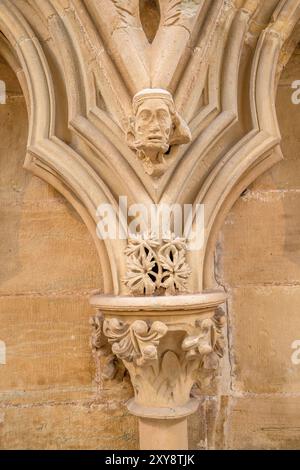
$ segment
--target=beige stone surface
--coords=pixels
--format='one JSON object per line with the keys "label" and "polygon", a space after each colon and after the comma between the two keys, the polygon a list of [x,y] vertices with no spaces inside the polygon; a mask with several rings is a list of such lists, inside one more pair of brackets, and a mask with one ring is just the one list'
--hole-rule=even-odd
{"label": "beige stone surface", "polygon": [[235,206],[226,219],[224,231],[220,242],[222,254],[217,271],[220,270],[220,282],[230,287],[253,284],[267,284],[271,285],[282,284],[298,284],[300,276],[300,242],[298,234],[300,223],[300,214],[298,210],[300,199],[300,192],[292,191],[271,190],[262,192],[251,187]]}
{"label": "beige stone surface", "polygon": [[31,406],[19,407],[14,406],[6,407],[0,406],[0,414],[4,414],[3,421],[0,425],[0,449],[21,449],[64,450],[69,449],[73,450],[100,449],[136,449],[136,428],[135,419],[129,416],[124,407],[110,407],[106,404],[98,405],[92,402],[83,402],[75,400],[69,403],[60,402],[44,404],[35,403]]}
{"label": "beige stone surface", "polygon": [[[2,204],[0,208],[0,215],[3,222],[0,231],[0,252],[5,262],[0,270],[0,277],[1,281],[0,294],[15,293],[19,294],[46,292],[53,294],[89,291],[102,284],[102,276],[96,262],[97,258],[93,243],[80,220],[73,210],[54,194],[48,194],[48,188],[41,187],[32,180],[28,183],[22,202],[8,201]],[[12,251],[16,254],[13,259],[11,255]],[[51,254],[55,252],[55,259]],[[34,251],[32,247],[34,243]]]}
{"label": "beige stone surface", "polygon": [[89,314],[86,299],[78,297],[74,303],[74,295],[67,298],[59,297],[48,297],[44,295],[34,297],[18,296],[0,297],[1,324],[0,329],[0,337],[6,343],[7,353],[7,363],[0,377],[0,390],[35,390],[51,386],[68,387],[92,384],[94,369],[89,344],[90,328],[88,322]]}
{"label": "beige stone surface", "polygon": [[232,382],[233,390],[241,392],[268,393],[300,393],[299,366],[292,363],[292,343],[299,338],[300,324],[299,312],[300,304],[300,286],[285,286],[247,286],[231,289],[230,294],[229,308],[231,329]]}
{"label": "beige stone surface", "polygon": [[248,449],[253,450],[298,450],[300,446],[300,408],[299,397],[294,397],[290,395],[277,396],[255,396],[247,398],[241,398],[231,399],[229,404],[230,416],[226,425],[227,436],[226,449],[244,450]]}
{"label": "beige stone surface", "polygon": [[229,348],[231,368],[228,380],[233,396],[221,399],[224,404],[221,408],[218,420],[217,446],[221,448],[240,449],[300,449],[300,418],[299,414],[300,384],[300,368],[292,362],[293,342],[300,339],[300,259],[299,232],[300,228],[299,209],[299,153],[300,149],[299,130],[300,107],[291,103],[291,83],[300,77],[300,58],[298,48],[280,78],[277,99],[277,109],[282,137],[283,160],[255,181],[243,194],[228,215],[220,236],[217,257],[216,273],[219,281],[229,293],[228,311],[229,321]]}
{"label": "beige stone surface", "polygon": [[88,302],[89,294],[102,286],[102,276],[93,242],[81,219],[64,198],[48,185],[23,169],[27,134],[27,122],[25,102],[15,77],[5,64],[0,64],[0,75],[7,81],[9,93],[7,106],[0,106],[0,258],[0,339],[6,343],[6,365],[0,365],[0,449],[85,449],[118,448],[130,449],[136,447],[136,420],[127,413],[124,402],[132,393],[128,384],[107,384],[107,390],[100,392],[96,379],[96,366],[89,343],[91,330],[88,319],[93,312]]}
{"label": "beige stone surface", "polygon": [[[129,410],[141,418],[141,436],[158,427],[152,419],[164,420],[158,430],[165,449],[173,449],[182,435],[183,447],[188,447],[186,417],[196,409],[190,394],[202,395],[202,408],[190,421],[190,445],[198,448],[263,446],[297,446],[287,433],[279,440],[276,433],[266,440],[253,413],[242,433],[238,433],[240,411],[236,395],[245,404],[251,391],[254,407],[267,391],[274,400],[280,397],[280,419],[269,411],[269,402],[257,406],[271,426],[286,426],[294,403],[288,393],[300,393],[296,370],[288,366],[287,349],[294,331],[296,340],[299,279],[299,223],[298,135],[299,109],[291,105],[291,79],[298,79],[300,0],[141,1],[135,0],[48,0],[0,0],[0,52],[18,76],[23,93],[10,69],[1,61],[0,71],[8,86],[8,104],[1,108],[0,153],[0,332],[7,347],[7,365],[1,365],[0,391],[2,396],[1,443],[2,448],[130,448],[136,446],[135,419],[124,413],[124,400],[133,394],[127,378],[103,383],[101,354],[108,349],[111,378],[118,359],[123,361],[130,374],[135,396]],[[150,240],[148,223],[143,239],[133,243],[125,238],[103,242],[95,236],[101,202],[117,205],[119,196],[127,196],[131,203],[142,203],[147,208],[160,202],[205,205],[204,245],[189,253],[184,239]],[[91,300],[98,311],[94,321],[93,354],[88,349],[88,298],[96,288],[100,293]],[[218,397],[216,384],[210,390],[207,382],[218,375],[220,360],[226,348]],[[220,224],[237,200],[224,225],[215,258],[214,253]],[[228,293],[228,321],[224,329],[222,305],[227,297],[222,290]],[[253,184],[260,175],[282,159],[282,151],[290,157]],[[158,445],[154,438],[150,443],[143,436],[142,447]],[[174,422],[165,418],[182,419],[178,435]],[[34,177],[21,170],[22,164]],[[192,389],[196,381],[201,392]],[[277,116],[275,100],[278,85]]]}

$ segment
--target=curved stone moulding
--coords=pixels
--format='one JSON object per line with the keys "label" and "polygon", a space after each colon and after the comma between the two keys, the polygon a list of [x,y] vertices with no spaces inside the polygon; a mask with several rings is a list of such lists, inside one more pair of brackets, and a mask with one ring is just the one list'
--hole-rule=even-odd
{"label": "curved stone moulding", "polygon": [[[217,288],[214,273],[214,251],[218,231],[229,210],[244,189],[263,172],[282,158],[280,146],[281,139],[275,109],[275,99],[279,75],[299,39],[300,0],[205,0],[201,1],[159,0],[160,19],[149,42],[142,23],[147,20],[147,10],[140,14],[142,3],[136,0],[35,0],[0,0],[0,51],[18,76],[28,105],[29,131],[25,168],[42,178],[63,194],[74,207],[90,231],[98,251],[104,279],[104,297],[93,298],[92,303],[102,314],[95,323],[97,331],[112,320],[116,321],[105,326],[106,339],[113,348],[113,337],[119,332],[119,346],[114,346],[130,372],[136,392],[135,400],[129,407],[140,410],[145,396],[154,416],[157,409],[170,408],[162,393],[156,392],[149,399],[147,390],[158,383],[167,388],[157,371],[158,364],[171,364],[180,377],[186,360],[189,370],[186,390],[175,380],[176,409],[186,410],[194,368],[203,370],[203,364],[217,367],[216,356],[221,356],[221,345],[213,339],[222,334],[218,309],[225,299],[224,294],[210,291]],[[96,234],[99,204],[110,204],[118,214],[118,196],[127,196],[129,204],[142,203],[148,208],[153,204],[205,205],[204,245],[191,253],[178,239],[165,247],[160,241],[145,251],[133,252],[129,240],[102,240]],[[140,419],[142,447],[147,432],[160,438],[151,442],[153,446],[160,442],[167,446],[181,445],[174,436],[181,436],[187,447],[186,418],[171,419],[172,426],[159,419],[150,420],[147,409]],[[136,367],[142,368],[143,381],[137,380]],[[120,351],[129,351],[132,360],[126,361]],[[159,338],[165,328],[154,322],[160,322],[169,329]],[[154,335],[154,343],[143,346]],[[167,354],[168,341],[173,353]]]}

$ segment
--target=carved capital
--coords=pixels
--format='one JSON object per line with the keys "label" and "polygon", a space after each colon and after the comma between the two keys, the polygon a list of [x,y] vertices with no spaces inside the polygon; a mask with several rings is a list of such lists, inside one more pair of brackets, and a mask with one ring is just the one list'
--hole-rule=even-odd
{"label": "carved capital", "polygon": [[[103,312],[104,319],[102,325],[103,337],[108,339],[113,354],[123,362],[129,373],[134,390],[135,398],[129,404],[129,408],[132,413],[146,417],[165,417],[174,418],[184,416],[195,410],[195,405],[190,396],[192,387],[197,384],[200,388],[213,378],[218,368],[219,359],[223,354],[223,345],[222,326],[224,315],[217,307],[225,299],[219,292],[218,294],[173,297],[177,302],[171,302],[171,297],[124,298],[123,309],[120,297],[117,304],[109,306],[108,301],[100,296],[94,298],[93,303],[97,303]],[[169,303],[169,311],[165,309],[163,298]],[[151,299],[153,304],[151,308]]]}

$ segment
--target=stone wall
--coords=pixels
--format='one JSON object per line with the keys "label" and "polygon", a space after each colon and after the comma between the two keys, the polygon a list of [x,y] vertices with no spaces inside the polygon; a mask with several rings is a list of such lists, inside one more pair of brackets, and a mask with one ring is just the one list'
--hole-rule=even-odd
{"label": "stone wall", "polygon": [[89,343],[91,329],[88,318],[94,313],[88,302],[92,290],[102,288],[102,279],[97,254],[92,240],[84,224],[66,200],[47,184],[25,171],[22,167],[24,161],[28,126],[25,102],[17,81],[12,72],[5,63],[0,62],[0,76],[7,83],[8,96],[7,105],[0,105],[0,278],[0,339],[6,345],[6,365],[0,365],[0,449],[99,449],[118,448],[130,449],[136,447],[136,424],[134,418],[129,416],[123,404],[131,392],[127,382],[111,386],[109,391],[101,391],[95,380],[96,370]]}
{"label": "stone wall", "polygon": [[[0,238],[0,340],[6,344],[6,365],[0,365],[0,449],[137,449],[137,421],[127,413],[124,403],[133,392],[127,378],[107,383],[102,390],[96,380],[100,360],[94,361],[89,344],[90,331],[89,318],[93,313],[87,301],[92,290],[101,288],[102,282],[97,254],[87,229],[69,204],[47,184],[23,170],[27,133],[27,120],[25,102],[16,79],[6,64],[1,61],[0,74],[8,85],[8,103],[0,108],[0,209],[1,215]],[[220,397],[212,396],[204,400],[197,414],[190,419],[190,446],[199,449],[210,447],[242,449],[248,448],[267,449],[300,448],[300,367],[291,362],[292,342],[300,338],[300,236],[300,179],[299,140],[300,107],[291,103],[291,81],[300,78],[300,56],[297,50],[280,80],[277,105],[283,138],[284,161],[257,180],[240,198],[227,217],[217,248],[216,271],[218,281],[229,292],[228,317],[229,356],[224,362]]]}
{"label": "stone wall", "polygon": [[294,365],[291,359],[293,353],[292,344],[295,340],[300,340],[300,160],[300,106],[292,103],[292,81],[300,79],[300,52],[298,48],[281,76],[277,99],[277,110],[283,139],[282,148],[285,159],[261,177],[242,195],[229,214],[222,231],[217,252],[217,275],[219,283],[230,293],[229,310],[230,385],[230,398],[224,400],[225,408],[222,413],[224,437],[223,445],[228,448],[241,449],[296,449],[300,447],[300,365]]}

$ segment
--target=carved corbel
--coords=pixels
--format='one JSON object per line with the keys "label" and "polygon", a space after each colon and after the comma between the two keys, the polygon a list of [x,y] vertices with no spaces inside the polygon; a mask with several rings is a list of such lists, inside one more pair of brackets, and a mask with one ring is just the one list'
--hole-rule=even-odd
{"label": "carved corbel", "polygon": [[133,114],[130,118],[127,133],[127,140],[129,147],[136,151],[138,157],[142,162],[146,173],[153,176],[158,176],[162,174],[166,168],[166,154],[170,152],[171,147],[175,145],[188,144],[191,140],[191,133],[189,127],[176,110],[172,95],[167,90],[161,89],[149,89],[140,90],[133,98],[132,109],[133,107]]}
{"label": "carved corbel", "polygon": [[[151,323],[136,319],[131,325],[117,318],[102,321],[101,342],[105,342],[106,337],[111,345],[112,354],[123,361],[130,374],[136,395],[136,403],[151,403],[159,407],[164,403],[166,407],[171,406],[176,406],[176,402],[189,401],[189,395],[194,382],[201,388],[201,378],[206,370],[206,378],[212,379],[215,371],[218,366],[219,358],[223,358],[223,337],[221,325],[224,320],[224,314],[220,317],[216,313],[215,317],[195,321],[193,325],[178,326],[170,324],[170,328],[165,324],[159,321]],[[186,333],[181,345],[173,342],[169,336],[166,348],[160,340],[168,335],[172,336]],[[170,343],[174,344],[170,350]]]}
{"label": "carved corbel", "polygon": [[[212,377],[222,355],[221,318],[217,309],[227,299],[223,293],[215,292],[214,252],[217,233],[229,209],[247,186],[282,157],[279,147],[281,137],[274,109],[278,74],[287,55],[283,48],[300,18],[300,0],[273,1],[267,10],[264,1],[159,1],[160,20],[151,42],[144,33],[138,0],[75,0],[67,9],[65,0],[24,2],[0,0],[0,31],[14,52],[15,69],[23,84],[28,101],[29,135],[25,167],[61,192],[77,210],[91,232],[103,267],[104,293],[92,298],[92,303],[103,315],[93,320],[94,332],[92,343],[94,354],[107,358],[103,370],[108,379],[114,378],[117,355],[129,371],[136,396],[127,407],[140,418],[141,448],[149,447],[148,436],[152,436],[151,448],[178,449],[187,447],[186,416],[196,409],[197,403],[190,399],[191,387]],[[145,204],[202,204],[205,208],[204,246],[187,255],[184,240],[130,240],[124,256],[125,240],[101,240],[96,237],[97,209],[101,203],[116,207],[118,196],[125,196],[133,202]],[[135,154],[144,167],[136,163]]]}

